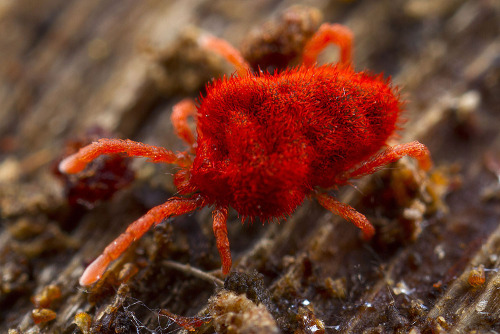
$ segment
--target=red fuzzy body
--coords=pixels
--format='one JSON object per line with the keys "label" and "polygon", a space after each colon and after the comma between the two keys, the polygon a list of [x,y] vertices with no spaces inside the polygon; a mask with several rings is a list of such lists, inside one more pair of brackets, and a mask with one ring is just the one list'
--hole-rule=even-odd
{"label": "red fuzzy body", "polygon": [[210,85],[198,109],[198,135],[195,161],[190,169],[190,177],[186,189],[195,189],[204,195],[210,203],[224,206],[231,205],[242,217],[256,217],[267,220],[291,214],[294,210],[314,188],[332,188],[346,181],[338,179],[340,174],[362,163],[380,150],[395,131],[401,110],[401,105],[398,94],[383,77],[355,71],[350,67],[326,65],[319,67],[302,67],[276,74],[263,73],[241,77],[222,78]]}

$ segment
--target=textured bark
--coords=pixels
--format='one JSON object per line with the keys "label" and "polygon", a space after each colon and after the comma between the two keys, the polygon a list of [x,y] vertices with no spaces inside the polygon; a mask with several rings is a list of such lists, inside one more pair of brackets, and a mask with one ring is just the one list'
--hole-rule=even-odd
{"label": "textured bark", "polygon": [[[0,5],[0,289],[0,332],[27,333],[84,333],[86,316],[92,317],[92,332],[147,332],[145,327],[166,333],[177,327],[168,316],[158,322],[158,308],[180,315],[214,315],[215,300],[220,264],[208,210],[174,219],[147,234],[111,268],[111,274],[98,286],[86,291],[78,286],[78,279],[86,265],[132,221],[174,193],[170,167],[139,160],[133,163],[137,179],[110,199],[101,201],[90,208],[68,204],[62,182],[54,174],[54,162],[64,154],[67,140],[84,134],[95,125],[116,136],[178,150],[187,149],[174,134],[169,118],[173,105],[185,96],[196,97],[210,77],[232,72],[231,67],[214,55],[207,54],[194,46],[195,26],[240,46],[248,37],[248,32],[281,13],[287,7],[277,1],[144,1],[49,0],[43,1],[7,1]],[[234,268],[242,271],[227,288],[265,305],[283,333],[313,333],[315,327],[330,333],[394,333],[487,332],[500,331],[500,181],[500,42],[500,2],[495,0],[416,0],[358,1],[307,1],[319,9],[324,21],[344,23],[355,32],[355,66],[390,75],[408,101],[405,125],[398,142],[421,141],[430,148],[436,168],[427,175],[416,172],[413,162],[399,163],[336,193],[337,197],[363,213],[375,224],[378,233],[372,242],[363,242],[355,227],[307,200],[287,221],[280,224],[241,224],[234,211],[229,214],[228,229]],[[55,311],[55,319],[35,325],[31,314],[35,308]],[[485,267],[485,283],[474,286],[468,282],[473,268]],[[211,273],[212,277],[186,267],[174,266],[166,259]],[[215,331],[211,322],[197,329],[205,334]],[[337,55],[328,49],[322,59],[329,61]],[[61,293],[45,288],[54,284]],[[216,328],[225,328],[220,319]],[[127,284],[118,283],[128,276]]]}

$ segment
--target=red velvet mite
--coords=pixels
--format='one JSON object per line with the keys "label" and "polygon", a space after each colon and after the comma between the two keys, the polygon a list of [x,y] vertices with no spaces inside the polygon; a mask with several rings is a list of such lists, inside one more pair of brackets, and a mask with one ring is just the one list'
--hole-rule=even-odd
{"label": "red velvet mite", "polygon": [[[327,194],[328,190],[347,183],[351,179],[359,178],[407,155],[417,159],[421,168],[427,170],[432,165],[428,149],[417,141],[385,148],[387,141],[396,131],[402,108],[398,90],[380,75],[354,71],[351,62],[352,32],[347,28],[337,24],[323,24],[307,43],[303,52],[302,64],[296,68],[274,73],[252,73],[249,66],[237,50],[224,41],[209,35],[200,36],[199,42],[203,47],[219,54],[235,65],[237,71],[234,75],[217,80],[208,85],[206,95],[201,97],[198,106],[191,100],[183,100],[173,108],[172,121],[177,133],[191,148],[187,152],[175,153],[166,149],[128,140],[102,139],[87,146],[61,162],[60,170],[66,173],[79,173],[90,161],[103,154],[124,153],[129,156],[150,158],[154,162],[177,164],[180,168],[173,178],[180,194],[152,209],[128,227],[85,271],[80,280],[80,285],[89,285],[100,279],[110,262],[118,258],[128,246],[155,225],[169,217],[181,215],[206,206],[213,206],[213,228],[222,262],[222,273],[227,274],[232,266],[226,224],[229,206],[233,207],[243,218],[260,218],[263,222],[288,217],[307,197],[315,198],[322,206],[348,220],[360,228],[367,239],[374,235],[374,228],[363,215]],[[341,57],[339,64],[316,65],[316,57],[330,42],[340,46]],[[190,131],[187,121],[190,116],[197,119],[197,137]]]}

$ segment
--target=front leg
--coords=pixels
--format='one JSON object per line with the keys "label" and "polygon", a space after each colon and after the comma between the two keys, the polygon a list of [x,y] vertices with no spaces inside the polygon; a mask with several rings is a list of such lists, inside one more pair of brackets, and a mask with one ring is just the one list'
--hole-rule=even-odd
{"label": "front leg", "polygon": [[181,167],[187,167],[191,165],[191,158],[185,153],[175,153],[162,147],[148,145],[130,140],[112,139],[101,139],[82,148],[76,153],[69,156],[62,160],[59,165],[59,169],[62,173],[73,174],[81,171],[92,161],[101,155],[106,154],[124,153],[131,157],[144,157],[149,158],[154,162],[160,162],[179,165]]}
{"label": "front leg", "polygon": [[368,240],[372,238],[375,232],[375,230],[373,226],[364,215],[358,212],[350,206],[337,200],[333,197],[323,193],[319,193],[315,195],[315,196],[319,204],[328,210],[341,217],[352,222],[356,226],[362,230],[363,235],[364,239]]}

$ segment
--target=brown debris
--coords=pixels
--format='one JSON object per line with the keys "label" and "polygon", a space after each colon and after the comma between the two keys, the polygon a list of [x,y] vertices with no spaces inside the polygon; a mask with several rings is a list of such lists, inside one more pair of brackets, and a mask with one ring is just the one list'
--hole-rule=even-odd
{"label": "brown debris", "polygon": [[238,333],[242,334],[275,333],[280,333],[279,329],[274,319],[263,304],[257,304],[253,302],[244,295],[238,295],[230,291],[221,291],[209,300],[209,312],[213,319],[213,324],[217,333],[226,334],[234,334]]}
{"label": "brown debris", "polygon": [[310,303],[307,307],[300,306],[296,316],[298,327],[294,332],[294,334],[322,334],[326,333],[325,329],[325,325],[323,321],[317,318],[314,313],[313,308]]}
{"label": "brown debris", "polygon": [[470,270],[469,276],[467,280],[469,284],[473,287],[478,287],[482,286],[485,282],[486,281],[484,265],[479,265],[479,266]]}
{"label": "brown debris", "polygon": [[343,299],[346,297],[346,288],[347,290],[346,282],[346,278],[344,277],[335,279],[335,280],[330,277],[326,277],[328,278],[325,278],[325,286],[328,293],[331,297],[333,297]]}
{"label": "brown debris", "polygon": [[50,284],[52,285],[45,286],[40,293],[37,294],[32,297],[32,303],[38,308],[49,308],[52,304],[60,299],[62,294],[60,288],[56,285]]}
{"label": "brown debris", "polygon": [[110,199],[118,190],[122,189],[131,183],[135,178],[134,173],[129,166],[130,160],[122,155],[104,155],[93,161],[89,165],[83,172],[76,175],[70,175],[61,173],[58,169],[59,162],[65,157],[76,152],[85,145],[102,138],[111,136],[98,126],[88,130],[85,136],[67,142],[64,155],[53,163],[53,174],[63,182],[65,195],[70,205],[82,205],[89,209],[93,208],[98,201],[105,201]]}
{"label": "brown debris", "polygon": [[57,318],[57,313],[50,309],[44,308],[37,308],[32,311],[32,317],[35,324],[40,324],[48,322],[53,320]]}
{"label": "brown debris", "polygon": [[163,94],[167,96],[178,94],[196,94],[206,86],[213,78],[222,76],[228,64],[216,54],[208,52],[199,46],[197,40],[202,32],[193,26],[185,29],[179,37],[170,45],[163,49],[157,49],[151,46],[144,45],[144,49],[153,59],[149,69],[149,74],[155,83],[158,90]]}
{"label": "brown debris", "polygon": [[303,47],[319,26],[322,20],[321,12],[315,8],[298,5],[286,9],[277,19],[266,22],[262,27],[254,29],[250,33],[245,39],[241,47],[241,51],[244,57],[250,64],[254,71],[262,70],[272,72],[275,70],[282,70],[299,63],[298,59],[302,56]]}
{"label": "brown debris", "polygon": [[91,332],[92,318],[89,314],[84,312],[81,312],[76,314],[74,318],[74,322],[83,334],[90,334]]}

